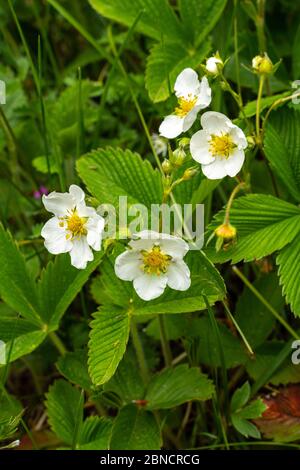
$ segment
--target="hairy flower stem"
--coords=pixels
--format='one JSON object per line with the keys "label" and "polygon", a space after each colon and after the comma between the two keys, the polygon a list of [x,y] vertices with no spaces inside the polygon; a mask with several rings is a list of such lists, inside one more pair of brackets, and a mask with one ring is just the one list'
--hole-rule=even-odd
{"label": "hairy flower stem", "polygon": [[228,202],[226,206],[224,221],[224,225],[228,225],[230,221],[230,212],[234,199],[240,190],[246,187],[246,183],[244,182],[240,182],[233,190],[229,198]]}
{"label": "hairy flower stem", "polygon": [[149,371],[144,352],[142,344],[139,335],[136,323],[134,318],[131,318],[130,329],[133,346],[134,346],[142,378],[145,385],[147,385],[149,381]]}
{"label": "hairy flower stem", "polygon": [[297,333],[273,307],[264,297],[252,284],[236,266],[233,266],[232,269],[234,272],[257,298],[270,312],[278,321],[291,335],[293,337],[299,341],[300,337]]}

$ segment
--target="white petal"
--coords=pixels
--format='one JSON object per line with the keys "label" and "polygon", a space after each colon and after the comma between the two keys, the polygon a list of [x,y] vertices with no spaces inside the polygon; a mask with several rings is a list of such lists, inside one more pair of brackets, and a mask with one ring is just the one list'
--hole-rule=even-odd
{"label": "white petal", "polygon": [[102,234],[104,227],[104,223],[105,225],[104,219],[100,215],[96,214],[96,210],[95,213],[91,218],[90,216],[85,226],[87,230],[87,241],[88,243],[94,250],[99,251],[101,247]]}
{"label": "white petal", "polygon": [[151,230],[142,230],[144,231],[134,233],[133,236],[133,238],[144,239],[148,239],[155,240],[159,238],[163,234],[161,234],[158,232]]}
{"label": "white petal", "polygon": [[233,125],[229,118],[223,114],[218,112],[210,111],[204,113],[201,117],[201,124],[204,130],[205,130],[210,134],[217,134],[217,135],[223,132],[228,132],[233,126]]}
{"label": "white petal", "polygon": [[154,299],[160,296],[163,292],[167,284],[168,279],[166,275],[160,275],[160,276],[143,273],[142,275],[133,280],[133,285],[139,297],[146,301]]}
{"label": "white petal", "polygon": [[191,127],[194,123],[197,117],[197,115],[200,109],[200,106],[194,106],[194,107],[183,119],[183,132],[185,132],[191,128]]}
{"label": "white petal", "polygon": [[165,118],[159,128],[159,134],[169,139],[174,138],[180,135],[183,131],[183,125],[184,119],[176,115],[170,115],[166,117]]}
{"label": "white petal", "polygon": [[80,217],[94,217],[97,213],[94,207],[86,206],[84,201],[80,203],[76,205],[76,209],[79,216]]}
{"label": "white petal", "polygon": [[208,164],[214,162],[215,158],[209,151],[209,143],[208,141],[209,137],[208,133],[204,130],[200,130],[193,135],[190,141],[190,151],[193,159],[200,163],[204,164]]}
{"label": "white petal", "polygon": [[94,258],[93,253],[87,242],[86,237],[81,237],[79,238],[74,238],[72,248],[70,252],[71,260],[71,264],[78,269],[85,269],[87,265],[87,262],[92,261]]}
{"label": "white petal", "polygon": [[167,272],[168,280],[168,286],[176,290],[185,291],[190,287],[191,283],[190,275],[190,271],[186,263],[182,260],[178,260],[178,261],[171,263],[169,267]]}
{"label": "white petal", "polygon": [[59,193],[54,191],[47,195],[43,195],[42,200],[46,210],[52,213],[57,216],[65,216],[70,209],[71,211],[74,207],[74,201],[72,196],[68,193]]}
{"label": "white petal", "polygon": [[164,237],[159,241],[159,244],[163,252],[171,256],[176,259],[182,259],[189,250],[189,245],[182,239],[178,237],[173,236],[169,235],[170,238]]}
{"label": "white petal", "polygon": [[143,230],[143,231],[136,233],[135,232],[132,236],[132,241],[131,239],[128,245],[134,249],[135,250],[139,250],[137,251],[151,249],[156,241],[159,237],[161,235],[157,232],[150,230]]}
{"label": "white petal", "polygon": [[199,92],[200,84],[197,73],[191,68],[186,68],[179,74],[176,80],[174,87],[175,93],[177,97],[183,97],[187,98],[190,95],[196,96]]}
{"label": "white petal", "polygon": [[241,169],[243,165],[245,157],[244,151],[243,150],[235,149],[231,156],[226,160],[225,161],[225,167],[226,171],[229,176],[233,177],[237,175]]}
{"label": "white petal", "polygon": [[225,165],[225,159],[217,158],[210,164],[206,165],[202,165],[202,171],[207,178],[210,179],[220,179],[226,176],[227,175],[227,171]]}
{"label": "white petal", "polygon": [[201,81],[200,87],[200,91],[198,95],[197,103],[195,104],[199,105],[200,109],[204,109],[204,108],[208,107],[211,102],[211,89],[209,85],[209,83],[206,77],[203,77]]}
{"label": "white petal", "polygon": [[216,58],[217,57],[211,57],[207,59],[206,63],[206,67],[207,71],[213,74],[217,74],[218,73],[218,69],[217,64],[222,62],[221,60]]}
{"label": "white petal", "polygon": [[133,281],[136,277],[140,276],[142,271],[141,269],[142,261],[139,252],[132,250],[127,250],[116,258],[114,267],[116,276],[123,280],[128,281]]}
{"label": "white petal", "polygon": [[230,136],[231,135],[234,142],[238,147],[240,149],[245,149],[248,145],[248,143],[246,137],[244,133],[238,126],[234,125],[230,132]]}
{"label": "white petal", "polygon": [[53,217],[47,221],[43,228],[42,227],[41,235],[45,240],[44,244],[46,248],[50,253],[54,254],[58,254],[68,252],[72,249],[72,242],[66,239],[66,231],[64,227],[59,226],[60,221],[57,217]]}
{"label": "white petal", "polygon": [[85,196],[85,194],[83,190],[78,186],[73,184],[69,188],[69,192],[73,198],[76,206],[83,202],[84,202]]}

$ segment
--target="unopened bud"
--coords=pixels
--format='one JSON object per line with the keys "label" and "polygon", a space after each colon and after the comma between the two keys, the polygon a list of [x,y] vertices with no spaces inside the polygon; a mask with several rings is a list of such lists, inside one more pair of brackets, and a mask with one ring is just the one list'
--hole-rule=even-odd
{"label": "unopened bud", "polygon": [[198,173],[198,169],[194,167],[192,167],[187,169],[186,169],[184,173],[183,172],[182,180],[186,181],[191,179],[192,178]]}
{"label": "unopened bud", "polygon": [[164,174],[168,175],[169,174],[171,173],[172,169],[172,165],[169,160],[165,159],[162,163],[162,167]]}
{"label": "unopened bud", "polygon": [[207,73],[208,73],[215,76],[219,75],[221,73],[224,66],[224,64],[218,53],[217,53],[213,56],[208,58],[206,62],[206,66],[205,66]]}
{"label": "unopened bud", "polygon": [[261,74],[270,74],[274,71],[273,70],[274,67],[272,62],[268,56],[266,52],[264,55],[259,55],[255,56],[252,60],[252,67],[256,73]]}
{"label": "unopened bud", "polygon": [[186,153],[183,148],[184,147],[180,147],[174,151],[171,159],[173,164],[178,167],[180,167],[184,162],[186,158]]}

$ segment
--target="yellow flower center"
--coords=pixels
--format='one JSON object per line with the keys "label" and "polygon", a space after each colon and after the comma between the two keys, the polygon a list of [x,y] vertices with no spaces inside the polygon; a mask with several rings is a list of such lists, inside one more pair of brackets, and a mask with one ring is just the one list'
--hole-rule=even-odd
{"label": "yellow flower center", "polygon": [[195,96],[189,95],[187,99],[181,96],[178,100],[178,107],[175,108],[175,114],[180,117],[182,118],[186,116],[194,107],[197,101],[197,96]]}
{"label": "yellow flower center", "polygon": [[64,227],[64,220],[66,221],[67,227],[66,227],[69,232],[66,236],[67,239],[76,237],[80,237],[87,234],[87,229],[86,231],[85,225],[87,221],[87,218],[80,217],[77,212],[75,208],[70,214],[69,216],[63,217],[60,223],[60,226]]}
{"label": "yellow flower center", "polygon": [[220,135],[212,135],[210,141],[210,153],[214,156],[218,156],[226,158],[228,158],[232,152],[232,151],[236,146],[233,141],[231,136],[228,134],[224,134]]}
{"label": "yellow flower center", "polygon": [[168,255],[161,251],[160,247],[154,245],[151,250],[142,250],[141,252],[143,259],[143,263],[142,268],[145,273],[152,274],[160,275],[166,273],[168,267],[172,258],[170,255]]}

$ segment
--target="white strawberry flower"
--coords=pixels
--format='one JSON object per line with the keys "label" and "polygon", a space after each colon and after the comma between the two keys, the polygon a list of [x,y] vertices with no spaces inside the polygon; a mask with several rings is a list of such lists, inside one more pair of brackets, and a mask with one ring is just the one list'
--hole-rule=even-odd
{"label": "white strawberry flower", "polygon": [[195,121],[199,110],[208,107],[211,101],[211,90],[207,78],[204,76],[200,82],[196,72],[190,68],[186,68],[177,77],[174,87],[175,94],[178,99],[178,105],[172,115],[166,116],[159,128],[160,135],[170,139],[178,136],[183,132],[189,130]]}
{"label": "white strawberry flower", "polygon": [[54,216],[46,222],[41,232],[42,236],[45,240],[44,244],[48,251],[53,254],[57,254],[69,252],[71,259],[71,264],[78,269],[85,269],[88,261],[92,261],[94,258],[92,250],[100,251],[103,231],[105,223],[103,217],[97,214],[96,210],[91,207],[87,207],[85,203],[85,194],[83,190],[76,185],[71,185],[68,192],[62,193],[52,192],[48,195],[44,195],[42,199],[44,205],[47,211],[51,212]]}
{"label": "white strawberry flower", "polygon": [[174,290],[184,291],[188,289],[191,283],[189,269],[183,259],[189,249],[188,244],[181,238],[174,236],[149,230],[145,230],[134,235],[132,240],[128,243],[130,248],[116,258],[115,263],[115,273],[121,279],[127,281],[133,281],[133,285],[139,297],[146,301],[154,299],[160,296],[164,291],[167,285]]}
{"label": "white strawberry flower", "polygon": [[228,176],[234,177],[241,169],[245,158],[244,150],[247,146],[247,141],[244,132],[222,113],[212,111],[204,113],[201,117],[201,121],[202,129],[194,134],[190,141],[190,149],[193,159],[200,163],[204,174],[209,179],[219,179]]}

